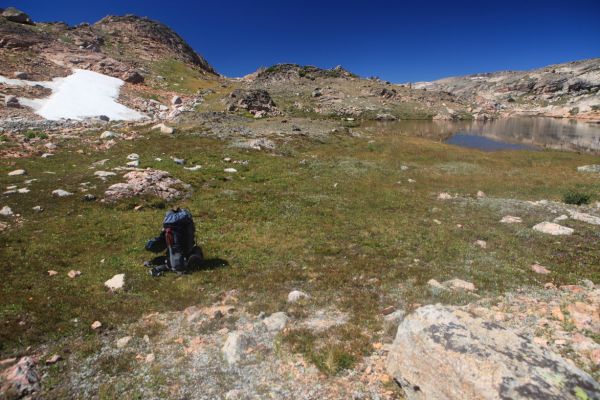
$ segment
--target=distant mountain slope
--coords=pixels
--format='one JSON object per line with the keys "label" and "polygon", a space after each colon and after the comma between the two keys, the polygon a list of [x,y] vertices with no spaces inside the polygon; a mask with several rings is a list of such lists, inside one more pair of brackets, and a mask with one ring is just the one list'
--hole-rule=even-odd
{"label": "distant mountain slope", "polygon": [[421,82],[414,84],[415,88],[449,92],[473,103],[489,112],[504,112],[527,113],[566,117],[570,116],[597,118],[600,114],[600,57],[549,66],[529,71],[507,71],[446,78],[431,82]]}

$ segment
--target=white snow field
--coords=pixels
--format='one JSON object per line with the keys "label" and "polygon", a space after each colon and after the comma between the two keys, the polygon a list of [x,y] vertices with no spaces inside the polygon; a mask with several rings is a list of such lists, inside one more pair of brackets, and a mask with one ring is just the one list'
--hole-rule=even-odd
{"label": "white snow field", "polygon": [[0,82],[12,86],[20,86],[27,85],[31,86],[40,85],[52,90],[52,94],[46,98],[36,99],[18,98],[21,104],[32,108],[37,114],[49,120],[72,119],[79,120],[104,115],[113,120],[137,120],[146,118],[146,116],[117,102],[120,88],[124,83],[121,79],[115,78],[88,70],[75,69],[72,75],[62,78],[57,78],[47,82],[37,82],[14,79],[10,79],[0,76]]}

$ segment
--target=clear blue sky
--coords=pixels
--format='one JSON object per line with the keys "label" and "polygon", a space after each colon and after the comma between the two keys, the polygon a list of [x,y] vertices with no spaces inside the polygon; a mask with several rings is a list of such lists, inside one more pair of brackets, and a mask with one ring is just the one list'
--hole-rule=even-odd
{"label": "clear blue sky", "polygon": [[354,1],[299,0],[255,1],[130,0],[16,0],[9,2],[1,0],[0,7],[12,5],[28,12],[35,21],[62,21],[72,24],[97,21],[106,15],[131,13],[159,20],[173,28],[221,73],[231,77],[244,75],[264,66],[285,62],[331,67],[339,64],[362,76],[377,76],[395,82],[431,80],[447,76],[511,69],[529,69],[555,63],[600,56],[600,0],[542,1],[535,0],[473,1],[384,1],[376,0]]}

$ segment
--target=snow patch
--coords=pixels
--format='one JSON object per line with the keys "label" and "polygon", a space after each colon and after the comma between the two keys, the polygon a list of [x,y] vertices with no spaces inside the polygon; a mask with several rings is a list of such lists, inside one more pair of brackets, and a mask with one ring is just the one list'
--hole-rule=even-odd
{"label": "snow patch", "polygon": [[52,93],[49,97],[37,99],[18,98],[21,104],[30,107],[39,115],[49,120],[72,119],[79,120],[102,115],[106,115],[112,120],[137,120],[146,118],[146,116],[117,102],[120,88],[124,83],[121,79],[115,78],[88,70],[75,69],[72,75],[56,78],[48,82],[38,82],[7,78],[0,76],[0,82],[12,86],[32,86],[39,85],[51,89]]}

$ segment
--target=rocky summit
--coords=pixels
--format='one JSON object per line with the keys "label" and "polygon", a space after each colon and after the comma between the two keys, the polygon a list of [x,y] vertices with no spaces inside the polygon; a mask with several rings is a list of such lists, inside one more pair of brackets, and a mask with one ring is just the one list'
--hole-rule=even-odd
{"label": "rocky summit", "polygon": [[[600,58],[579,60],[526,71],[485,72],[427,82],[397,82],[362,76],[337,64],[314,66],[286,62],[247,71],[238,78],[224,76],[199,53],[218,54],[207,41],[228,45],[221,32],[194,38],[195,49],[163,22],[134,15],[109,15],[94,23],[37,22],[33,10],[0,9],[0,334],[0,399],[267,399],[444,400],[465,399],[600,400]],[[171,270],[180,236],[195,229],[195,249],[182,257],[187,269]],[[194,220],[183,233],[164,221],[167,212],[187,208]],[[181,24],[219,15],[185,15],[187,4],[165,4]],[[269,32],[259,44],[237,37],[253,52],[279,32]],[[322,44],[328,44],[324,26],[310,27]],[[223,30],[237,29],[229,20]]]}

